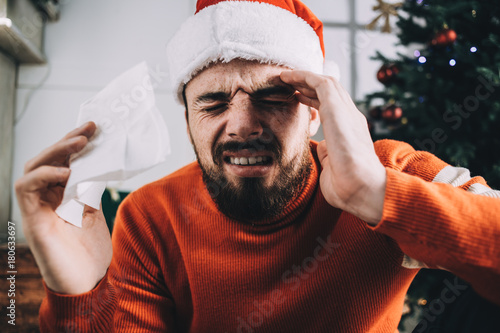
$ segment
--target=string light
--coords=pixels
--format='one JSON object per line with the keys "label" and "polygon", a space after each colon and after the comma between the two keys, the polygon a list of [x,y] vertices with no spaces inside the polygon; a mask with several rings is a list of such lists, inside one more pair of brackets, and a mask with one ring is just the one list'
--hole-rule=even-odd
{"label": "string light", "polygon": [[417,50],[414,51],[414,56],[418,58],[419,56],[420,58],[421,53]]}
{"label": "string light", "polygon": [[456,64],[456,60],[455,59],[451,59],[449,62],[450,66],[455,66]]}
{"label": "string light", "polygon": [[477,48],[474,46],[470,48],[470,52],[474,53],[477,52]]}
{"label": "string light", "polygon": [[420,56],[418,60],[419,62],[419,63],[423,64],[426,63],[427,59],[423,56]]}

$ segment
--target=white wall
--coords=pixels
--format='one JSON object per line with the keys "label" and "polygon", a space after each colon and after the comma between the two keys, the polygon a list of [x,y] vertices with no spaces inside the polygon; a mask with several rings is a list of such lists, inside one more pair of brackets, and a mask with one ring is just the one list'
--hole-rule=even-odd
{"label": "white wall", "polygon": [[[396,51],[407,52],[404,48],[394,46],[397,40],[394,33],[388,34],[377,31],[367,31],[364,27],[374,19],[378,14],[373,11],[373,6],[378,4],[376,0],[337,0],[333,1],[317,0],[302,0],[324,23],[324,39],[327,60],[335,61],[339,66],[341,77],[340,81],[355,101],[361,101],[366,94],[383,89],[383,85],[376,80],[376,74],[381,65],[378,61],[369,60],[374,55],[376,50],[381,50],[387,57],[396,57]],[[323,139],[323,134],[321,130],[314,138],[319,141]],[[391,17],[391,21],[394,25],[396,18]],[[380,19],[379,24],[384,22]]]}
{"label": "white wall", "polygon": [[[378,61],[370,60],[370,57],[375,55],[375,51],[379,50],[389,57],[396,57],[396,51],[407,52],[404,48],[394,46],[397,41],[395,34],[388,34],[377,31],[368,31],[363,27],[371,22],[378,14],[373,11],[372,7],[377,4],[377,0],[337,0],[333,1],[317,0],[301,0],[325,23],[324,32],[324,38],[327,60],[333,60],[339,65],[341,76],[340,81],[355,100],[360,100],[367,94],[383,88],[382,84],[376,80],[376,74],[381,65]],[[391,17],[392,26],[395,26],[396,17]],[[384,23],[381,18],[378,24]]]}
{"label": "white wall", "polygon": [[[57,141],[73,128],[76,122],[80,104],[93,96],[109,82],[124,71],[144,60],[155,69],[158,65],[162,71],[166,71],[165,50],[166,43],[184,20],[194,12],[194,1],[152,0],[135,1],[129,0],[64,0],[60,21],[48,24],[45,34],[45,51],[50,64],[46,66],[21,66],[18,79],[17,98],[17,117],[23,110],[27,96],[35,90],[24,113],[15,128],[15,138],[13,172],[13,181],[22,176],[24,164],[46,147]],[[156,90],[157,105],[165,120],[173,143],[172,154],[167,162],[118,186],[124,190],[132,190],[144,184],[159,178],[190,162],[195,160],[186,132],[183,108],[174,101],[173,96],[168,89],[168,79]],[[19,223],[21,219],[13,191],[12,220]],[[48,78],[39,89],[35,89],[43,79],[47,72]],[[24,239],[20,228],[18,228],[18,240]]]}
{"label": "white wall", "polygon": [[[20,119],[15,129],[13,181],[22,175],[24,164],[43,149],[55,142],[74,127],[80,104],[94,95],[110,81],[123,72],[145,59],[151,66],[166,70],[165,44],[183,21],[194,12],[195,1],[153,0],[134,1],[130,0],[62,0],[62,11],[60,21],[48,24],[45,35],[45,51],[50,64],[45,66],[21,66],[18,79],[16,114]],[[394,38],[371,33],[368,38],[360,32],[359,42],[355,43],[358,58],[354,59],[345,50],[352,46],[349,36],[349,28],[325,28],[325,40],[328,58],[340,63],[343,84],[350,92],[353,82],[358,91],[356,98],[360,98],[364,93],[381,88],[374,75],[380,64],[367,60],[374,53],[374,49],[390,50]],[[157,103],[169,130],[172,143],[172,153],[168,161],[153,169],[128,181],[112,185],[123,190],[131,190],[165,175],[194,160],[194,155],[185,130],[186,126],[182,107],[175,102],[166,81],[156,91]],[[348,22],[349,11],[348,0],[329,1],[319,0],[305,0],[306,4],[322,19],[332,22]],[[375,14],[370,10],[376,0],[357,0],[357,8],[365,8],[355,15],[359,24],[366,24]],[[13,193],[12,221],[21,222],[21,216]],[[350,61],[357,61],[358,75],[354,79]],[[18,228],[18,239],[23,240],[22,229]]]}

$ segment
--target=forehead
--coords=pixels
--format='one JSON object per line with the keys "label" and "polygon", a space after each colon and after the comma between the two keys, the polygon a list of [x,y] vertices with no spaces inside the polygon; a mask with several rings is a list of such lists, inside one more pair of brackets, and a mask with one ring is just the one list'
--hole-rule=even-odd
{"label": "forehead", "polygon": [[288,86],[280,80],[279,76],[282,71],[288,69],[287,67],[270,64],[262,64],[258,62],[242,60],[237,59],[227,63],[220,62],[213,64],[196,75],[186,86],[186,94],[192,96],[210,91],[220,91],[228,93],[235,92],[239,89],[242,89],[249,93],[264,88],[274,86]]}

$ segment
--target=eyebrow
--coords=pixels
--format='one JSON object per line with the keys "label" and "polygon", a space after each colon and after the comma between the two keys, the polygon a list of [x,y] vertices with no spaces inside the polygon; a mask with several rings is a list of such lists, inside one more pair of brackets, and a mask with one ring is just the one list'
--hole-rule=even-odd
{"label": "eyebrow", "polygon": [[211,92],[198,96],[194,102],[194,104],[207,103],[215,101],[229,101],[230,99],[230,94],[225,92],[220,91],[218,92]]}
{"label": "eyebrow", "polygon": [[262,99],[270,96],[277,95],[286,97],[290,97],[291,95],[295,93],[295,91],[293,88],[281,85],[276,85],[274,86],[264,87],[260,89],[257,89],[254,93],[250,94],[253,99]]}
{"label": "eyebrow", "polygon": [[[265,86],[256,90],[250,94],[251,98],[257,100],[265,98],[271,96],[276,95],[280,95],[285,97],[289,97],[295,93],[295,91],[293,88],[282,85],[274,85],[270,86]],[[228,102],[231,98],[231,96],[229,93],[221,91],[217,91],[215,92],[209,92],[201,95],[197,97],[194,103],[197,104],[204,103],[208,103],[216,101],[224,101]]]}

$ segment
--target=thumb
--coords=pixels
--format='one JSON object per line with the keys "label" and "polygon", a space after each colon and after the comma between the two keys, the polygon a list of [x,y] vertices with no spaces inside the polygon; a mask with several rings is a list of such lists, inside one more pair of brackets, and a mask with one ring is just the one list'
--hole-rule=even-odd
{"label": "thumb", "polygon": [[88,218],[94,219],[94,218],[103,214],[102,211],[102,206],[101,204],[99,209],[96,209],[91,206],[85,205],[84,208],[82,216],[83,219]]}
{"label": "thumb", "polygon": [[99,210],[96,209],[91,206],[85,204],[84,207],[83,215],[84,214],[92,214],[99,211]]}
{"label": "thumb", "polygon": [[323,140],[318,144],[317,148],[317,152],[319,160],[323,167],[324,167],[324,162],[325,162],[328,155],[327,146],[326,147],[326,142],[327,141]]}

